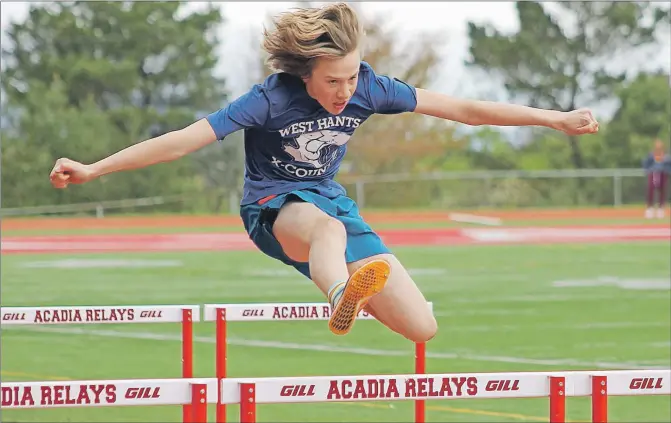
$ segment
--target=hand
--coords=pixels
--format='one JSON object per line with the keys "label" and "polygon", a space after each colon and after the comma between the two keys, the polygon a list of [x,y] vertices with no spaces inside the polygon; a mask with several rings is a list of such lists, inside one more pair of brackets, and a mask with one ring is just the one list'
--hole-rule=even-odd
{"label": "hand", "polygon": [[94,172],[90,165],[86,165],[66,158],[59,158],[56,162],[50,174],[50,180],[53,187],[60,189],[67,188],[68,184],[82,184],[95,178]]}
{"label": "hand", "polygon": [[598,132],[599,124],[593,116],[589,109],[580,109],[568,112],[563,112],[554,126],[554,128],[561,131],[569,135],[577,135],[592,134]]}

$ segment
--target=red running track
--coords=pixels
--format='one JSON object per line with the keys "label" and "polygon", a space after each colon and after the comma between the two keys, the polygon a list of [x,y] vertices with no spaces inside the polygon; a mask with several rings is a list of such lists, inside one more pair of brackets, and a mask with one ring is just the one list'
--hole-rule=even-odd
{"label": "red running track", "polygon": [[[583,243],[613,243],[639,241],[671,241],[671,228],[667,226],[602,226],[598,227],[508,227],[425,229],[417,230],[386,230],[378,232],[388,246],[425,246],[479,244],[526,244]],[[3,254],[68,252],[69,253],[179,251],[239,251],[256,249],[245,233],[187,233],[179,234],[101,235],[13,237],[2,237],[1,250]]]}

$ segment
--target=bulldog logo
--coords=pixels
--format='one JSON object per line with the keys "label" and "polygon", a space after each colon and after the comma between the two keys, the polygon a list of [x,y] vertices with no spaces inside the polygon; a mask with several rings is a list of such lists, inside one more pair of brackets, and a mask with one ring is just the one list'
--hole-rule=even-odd
{"label": "bulldog logo", "polygon": [[290,141],[286,142],[283,147],[286,152],[297,162],[310,165],[317,169],[321,168],[330,162],[336,155],[339,147],[347,143],[350,138],[350,134],[331,130],[324,130],[320,131],[312,132],[302,134]]}

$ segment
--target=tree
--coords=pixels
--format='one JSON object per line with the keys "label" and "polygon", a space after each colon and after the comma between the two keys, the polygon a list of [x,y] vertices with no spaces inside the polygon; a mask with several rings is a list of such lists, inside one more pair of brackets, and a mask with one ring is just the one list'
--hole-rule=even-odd
{"label": "tree", "polygon": [[[564,19],[564,25],[538,2],[515,2],[521,29],[516,34],[503,34],[490,24],[480,25],[469,21],[470,53],[472,57],[465,64],[503,78],[507,90],[513,98],[520,99],[531,106],[567,111],[588,105],[593,105],[602,100],[612,98],[615,90],[626,77],[626,71],[617,71],[613,63],[624,63],[642,48],[656,44],[660,30],[668,28],[669,11],[660,8],[652,2],[557,2]],[[569,137],[573,165],[578,168],[584,167],[584,158],[576,137]]]}
{"label": "tree", "polygon": [[[211,211],[217,213],[223,208],[226,199],[231,207],[241,198],[242,192],[244,169],[244,140],[243,131],[238,131],[229,135],[219,143],[207,146],[192,154],[194,163],[202,177],[201,188],[205,193],[206,208]],[[244,57],[237,57],[236,61],[244,61],[246,70],[244,83],[241,83],[242,92],[251,88],[253,84],[262,83],[266,76],[270,75],[270,70],[264,65],[260,47],[261,39],[257,32],[251,34],[248,46],[250,53]],[[235,100],[231,95],[230,99]]]}
{"label": "tree", "polygon": [[641,161],[650,151],[654,139],[658,138],[667,141],[671,138],[671,123],[669,119],[671,115],[671,88],[669,84],[668,74],[662,72],[653,74],[641,74],[632,82],[619,88],[616,92],[618,96],[620,104],[612,120],[607,127],[605,132],[604,141],[594,153],[600,160],[600,165],[610,167],[641,167]]}
{"label": "tree", "polygon": [[[220,107],[226,99],[224,81],[213,74],[217,59],[215,52],[218,42],[213,31],[223,22],[219,10],[214,7],[182,17],[178,14],[183,3],[174,2],[60,2],[46,5],[32,5],[26,21],[12,24],[7,30],[8,46],[1,51],[5,65],[0,83],[12,116],[3,127],[4,134],[12,135],[3,141],[3,177],[8,173],[7,167],[31,169],[31,173],[22,173],[22,178],[39,180],[23,182],[31,186],[49,185],[46,176],[57,157],[66,156],[83,161],[94,161],[137,142],[184,126]],[[103,177],[88,188],[78,187],[61,194],[46,194],[36,200],[43,204],[55,196],[63,196],[72,201],[87,201],[191,192],[194,185],[193,176],[189,174],[191,161],[183,160],[132,172]],[[44,159],[38,166],[30,158],[37,150]],[[7,157],[16,157],[19,163],[9,162]],[[7,197],[12,191],[2,193],[10,203],[15,202]],[[109,179],[109,189],[101,189]]]}
{"label": "tree", "polygon": [[108,114],[98,108],[92,100],[83,103],[81,108],[68,105],[65,82],[58,79],[48,85],[35,81],[20,105],[21,113],[15,123],[18,131],[3,130],[2,157],[3,207],[19,207],[134,197],[175,194],[186,192],[195,186],[187,171],[189,163],[177,163],[170,165],[159,165],[152,169],[146,169],[136,172],[104,177],[73,189],[55,191],[48,182],[48,174],[58,153],[77,158],[84,162],[92,162],[107,154],[118,145],[119,140],[126,137]]}

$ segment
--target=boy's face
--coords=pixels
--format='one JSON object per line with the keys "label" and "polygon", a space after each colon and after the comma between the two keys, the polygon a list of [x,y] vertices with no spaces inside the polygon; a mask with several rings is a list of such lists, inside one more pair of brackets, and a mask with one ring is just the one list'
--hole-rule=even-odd
{"label": "boy's face", "polygon": [[341,58],[318,58],[315,62],[312,73],[309,77],[303,78],[309,95],[319,102],[322,107],[331,114],[338,115],[343,111],[356,89],[361,58],[358,49]]}

